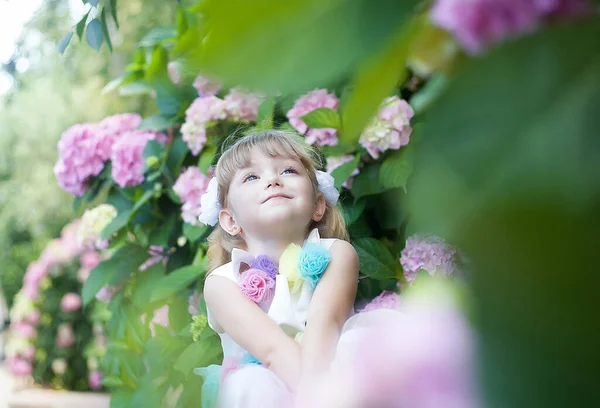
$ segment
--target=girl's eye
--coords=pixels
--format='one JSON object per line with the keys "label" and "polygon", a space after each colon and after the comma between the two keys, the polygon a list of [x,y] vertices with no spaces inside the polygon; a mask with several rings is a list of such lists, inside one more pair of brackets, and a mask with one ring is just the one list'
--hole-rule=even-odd
{"label": "girl's eye", "polygon": [[281,173],[284,174],[296,174],[298,173],[297,170],[291,167],[286,169]]}
{"label": "girl's eye", "polygon": [[246,176],[245,176],[243,180],[243,182],[253,181],[253,180],[257,179],[257,176],[253,174],[251,174]]}

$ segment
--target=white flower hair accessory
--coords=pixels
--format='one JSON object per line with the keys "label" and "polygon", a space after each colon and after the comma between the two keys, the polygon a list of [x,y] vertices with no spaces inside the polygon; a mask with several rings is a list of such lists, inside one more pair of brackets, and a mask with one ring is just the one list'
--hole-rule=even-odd
{"label": "white flower hair accessory", "polygon": [[200,198],[201,210],[198,220],[202,223],[207,225],[214,226],[218,221],[219,213],[221,209],[218,194],[218,184],[217,180],[214,176],[210,181],[206,191]]}
{"label": "white flower hair accessory", "polygon": [[[218,184],[217,180],[214,176],[210,181],[207,190],[200,198],[201,212],[198,219],[201,223],[212,226],[216,225],[221,208],[218,195]],[[336,205],[340,194],[334,184],[334,178],[328,173],[317,170],[316,175],[318,186],[319,189],[324,196],[325,200],[333,205]]]}
{"label": "white flower hair accessory", "polygon": [[334,178],[328,173],[318,170],[317,169],[316,176],[317,180],[319,189],[324,196],[325,200],[331,204],[336,205],[340,194],[338,190],[334,184]]}

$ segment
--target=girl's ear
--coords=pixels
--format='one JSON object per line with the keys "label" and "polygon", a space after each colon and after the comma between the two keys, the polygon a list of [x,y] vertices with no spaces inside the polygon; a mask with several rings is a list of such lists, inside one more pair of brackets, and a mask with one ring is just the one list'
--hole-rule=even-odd
{"label": "girl's ear", "polygon": [[232,212],[229,208],[225,208],[220,210],[219,215],[219,223],[222,228],[229,234],[233,236],[237,235],[241,232],[241,228],[237,224],[235,220]]}
{"label": "girl's ear", "polygon": [[314,208],[312,220],[315,222],[319,222],[324,216],[326,209],[326,201],[323,194],[319,192],[317,196],[316,202]]}

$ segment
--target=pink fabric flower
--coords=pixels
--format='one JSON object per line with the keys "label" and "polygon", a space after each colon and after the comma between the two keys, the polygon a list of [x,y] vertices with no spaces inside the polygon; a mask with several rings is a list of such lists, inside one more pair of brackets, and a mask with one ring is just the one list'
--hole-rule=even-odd
{"label": "pink fabric flower", "polygon": [[196,166],[192,166],[181,172],[173,188],[174,192],[178,195],[183,203],[181,210],[183,220],[188,223],[194,225],[199,225],[198,217],[201,212],[201,197],[206,191],[210,182],[210,178],[205,175]]}
{"label": "pink fabric flower", "polygon": [[231,89],[224,99],[224,105],[227,117],[228,118],[234,121],[255,121],[257,116],[258,110],[263,98],[261,95],[249,93],[241,88],[237,87]]}
{"label": "pink fabric flower", "polygon": [[358,312],[366,312],[381,309],[398,309],[400,304],[400,297],[397,293],[390,291],[384,291],[370,302],[362,309]]}
{"label": "pink fabric flower", "polygon": [[194,80],[193,85],[197,90],[200,97],[213,96],[217,94],[221,88],[221,84],[217,81],[211,79],[201,75],[200,75]]}
{"label": "pink fabric flower", "polygon": [[408,144],[412,130],[410,123],[410,119],[414,116],[414,111],[406,101],[396,96],[393,96],[386,99],[383,103],[377,115],[365,129],[360,137],[359,142],[369,153],[373,158],[377,159],[381,153],[391,149],[396,150]]}
{"label": "pink fabric flower", "polygon": [[215,96],[206,96],[195,99],[186,112],[186,120],[181,129],[183,139],[188,145],[193,155],[198,155],[203,148],[207,141],[207,126],[210,122],[225,119],[226,115],[225,104],[223,100]]}
{"label": "pink fabric flower", "polygon": [[94,370],[89,373],[88,378],[88,382],[92,390],[99,390],[103,387],[102,386],[101,382],[103,378],[102,374],[98,371]]}
{"label": "pink fabric flower", "polygon": [[530,32],[537,28],[543,18],[552,15],[565,15],[569,16],[587,13],[589,9],[589,2],[584,0],[442,0],[437,0],[431,10],[431,18],[433,23],[451,32],[466,51],[472,54],[480,53],[487,47],[503,40]]}
{"label": "pink fabric flower", "polygon": [[61,300],[61,308],[63,312],[68,313],[74,312],[80,308],[82,304],[82,301],[79,295],[71,292],[64,295]]}
{"label": "pink fabric flower", "polygon": [[[326,162],[326,167],[327,173],[332,174],[335,169],[348,162],[354,160],[354,156],[350,155],[346,155],[338,157],[335,156],[327,157]],[[348,189],[352,187],[353,177],[359,174],[359,169],[357,168],[353,170],[350,176],[342,185]]]}
{"label": "pink fabric flower", "polygon": [[414,280],[420,270],[424,270],[432,276],[448,276],[452,274],[456,268],[455,261],[456,250],[444,242],[441,238],[433,236],[424,238],[414,235],[407,239],[405,248],[401,252],[400,262],[404,270],[405,279],[410,283]]}
{"label": "pink fabric flower", "polygon": [[332,93],[328,93],[327,89],[316,89],[298,98],[295,103],[292,109],[287,112],[287,116],[291,125],[301,134],[306,134],[306,142],[310,144],[316,144],[321,146],[326,145],[336,145],[338,141],[337,136],[337,130],[333,128],[327,128],[309,129],[307,125],[300,119],[305,115],[314,110],[324,107],[337,110],[339,102],[339,99]]}
{"label": "pink fabric flower", "polygon": [[145,165],[143,154],[144,149],[148,141],[156,139],[161,142],[165,142],[167,138],[163,135],[147,131],[131,131],[124,134],[112,147],[111,155],[112,169],[112,179],[121,187],[134,186],[143,182],[144,178],[143,172]]}
{"label": "pink fabric flower", "polygon": [[255,303],[265,303],[270,300],[271,300],[274,292],[275,282],[266,272],[256,269],[249,269],[242,274],[241,279],[240,287],[243,294]]}
{"label": "pink fabric flower", "polygon": [[58,326],[55,342],[58,348],[68,348],[72,346],[76,341],[76,337],[71,325],[68,323],[63,323]]}

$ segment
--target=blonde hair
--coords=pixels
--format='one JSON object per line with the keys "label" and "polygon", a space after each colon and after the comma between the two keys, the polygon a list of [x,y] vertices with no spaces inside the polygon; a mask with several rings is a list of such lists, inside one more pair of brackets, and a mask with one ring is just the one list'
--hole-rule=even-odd
{"label": "blonde hair", "polygon": [[[306,143],[302,137],[292,132],[277,130],[267,130],[253,133],[239,138],[229,147],[223,147],[223,152],[216,165],[215,176],[217,180],[220,204],[222,208],[227,207],[229,187],[238,169],[245,167],[249,164],[251,152],[256,148],[266,155],[273,157],[289,157],[299,161],[305,168],[313,184],[315,191],[319,191],[316,176],[316,170],[322,167],[322,161],[317,151],[311,146]],[[208,273],[231,260],[231,253],[234,248],[246,248],[245,243],[241,237],[229,235],[218,223],[208,239],[209,244],[208,253]],[[336,206],[328,202],[322,219],[318,222],[312,222],[309,229],[317,228],[321,237],[348,240],[348,234],[341,210]]]}

